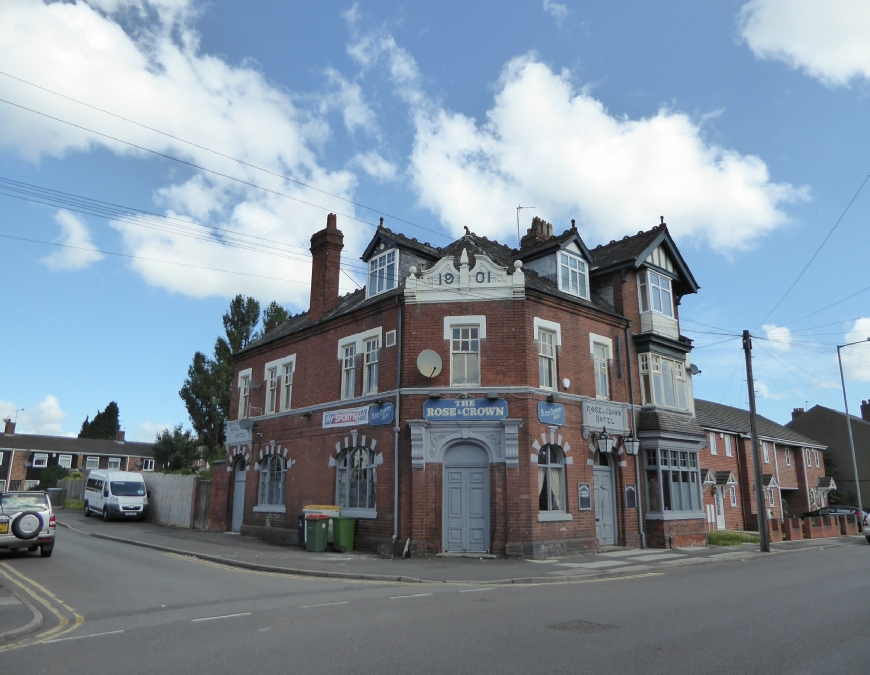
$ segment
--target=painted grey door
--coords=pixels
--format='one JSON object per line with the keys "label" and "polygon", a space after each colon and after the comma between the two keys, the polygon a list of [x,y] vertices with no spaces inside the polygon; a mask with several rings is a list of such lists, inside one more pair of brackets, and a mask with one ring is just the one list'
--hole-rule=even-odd
{"label": "painted grey door", "polygon": [[613,479],[611,471],[596,469],[594,473],[595,506],[596,528],[596,534],[600,546],[615,545],[615,521],[614,506]]}
{"label": "painted grey door", "polygon": [[244,463],[240,462],[236,467],[235,474],[233,502],[232,525],[231,530],[234,532],[239,532],[242,524],[244,510],[245,492],[246,471]]}
{"label": "painted grey door", "polygon": [[488,464],[481,466],[452,466],[452,464],[475,463],[487,462],[488,459],[483,451],[473,447],[467,446],[451,450],[444,471],[444,501],[443,510],[445,537],[444,550],[448,552],[489,552],[489,502],[488,489],[489,479]]}

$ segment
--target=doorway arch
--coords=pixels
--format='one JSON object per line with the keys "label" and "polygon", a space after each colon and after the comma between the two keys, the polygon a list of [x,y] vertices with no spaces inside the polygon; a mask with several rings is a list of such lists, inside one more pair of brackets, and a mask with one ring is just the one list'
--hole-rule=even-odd
{"label": "doorway arch", "polygon": [[448,449],[444,458],[442,511],[443,533],[442,550],[446,552],[466,552],[485,553],[489,552],[490,507],[489,502],[489,456],[485,448],[472,444],[457,444]]}

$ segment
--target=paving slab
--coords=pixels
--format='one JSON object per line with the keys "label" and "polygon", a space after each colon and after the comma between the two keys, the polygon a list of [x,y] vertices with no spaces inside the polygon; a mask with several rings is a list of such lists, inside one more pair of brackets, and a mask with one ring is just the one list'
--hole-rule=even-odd
{"label": "paving slab", "polygon": [[25,602],[17,595],[0,584],[0,643],[8,641],[39,628],[43,621],[43,616],[35,607]]}
{"label": "paving slab", "polygon": [[659,554],[648,554],[634,557],[632,560],[649,561],[659,561],[672,558],[682,558],[686,557],[685,554],[663,553]]}
{"label": "paving slab", "polygon": [[607,560],[603,561],[598,561],[583,563],[559,563],[559,566],[564,567],[587,569],[597,569],[627,565],[630,563],[623,561],[610,561]]}

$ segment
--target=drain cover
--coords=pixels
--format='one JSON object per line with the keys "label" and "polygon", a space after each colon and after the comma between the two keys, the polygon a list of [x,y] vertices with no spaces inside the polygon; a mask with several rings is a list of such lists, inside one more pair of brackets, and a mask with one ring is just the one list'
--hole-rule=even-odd
{"label": "drain cover", "polygon": [[617,626],[595,623],[579,620],[552,625],[549,628],[585,634],[599,633],[617,629]]}

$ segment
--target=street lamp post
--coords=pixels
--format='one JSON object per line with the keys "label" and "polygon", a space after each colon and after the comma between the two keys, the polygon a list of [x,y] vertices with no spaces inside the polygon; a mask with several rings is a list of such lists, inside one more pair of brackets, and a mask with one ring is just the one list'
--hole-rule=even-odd
{"label": "street lamp post", "polygon": [[861,496],[860,484],[855,453],[853,436],[851,426],[851,420],[849,415],[847,398],[844,375],[840,349],[846,347],[870,341],[870,336],[864,341],[859,341],[837,346],[838,361],[840,370],[841,380],[844,398],[845,413],[853,467],[856,485],[856,489],[859,511],[858,519],[862,519],[864,511]]}

